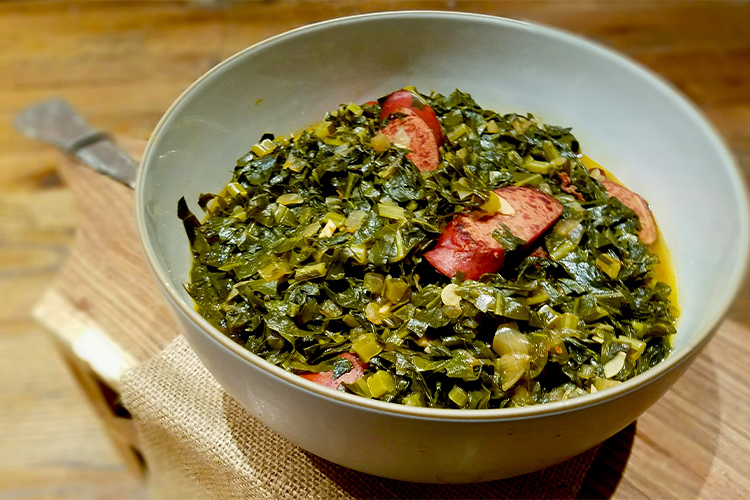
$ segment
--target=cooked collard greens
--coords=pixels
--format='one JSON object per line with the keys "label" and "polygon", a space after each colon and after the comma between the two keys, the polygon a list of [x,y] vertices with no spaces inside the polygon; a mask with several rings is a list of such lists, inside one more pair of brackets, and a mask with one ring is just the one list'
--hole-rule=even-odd
{"label": "cooked collard greens", "polygon": [[[583,166],[581,147],[569,129],[546,124],[532,115],[502,114],[483,109],[465,92],[423,95],[409,88],[414,102],[381,117],[387,98],[362,105],[344,104],[316,124],[287,138],[267,135],[237,162],[232,179],[219,194],[202,194],[197,204],[206,212],[202,222],[190,212],[183,197],[177,206],[195,256],[187,289],[201,315],[240,345],[269,362],[314,381],[365,397],[416,406],[474,409],[500,408],[558,401],[613,386],[653,367],[670,353],[676,313],[670,301],[671,287],[653,277],[660,259],[638,238],[642,225],[637,214],[615,197]],[[460,216],[472,227],[525,212],[503,197],[511,185],[541,193],[561,210],[535,242],[521,236],[512,224],[496,223],[482,240],[470,230],[457,234],[471,259],[473,240],[503,259],[499,271],[485,273],[472,262],[447,277],[424,257]],[[407,156],[434,140],[438,163],[427,168]],[[422,114],[431,107],[440,124],[437,130]],[[395,119],[405,126],[395,131],[385,131]]]}

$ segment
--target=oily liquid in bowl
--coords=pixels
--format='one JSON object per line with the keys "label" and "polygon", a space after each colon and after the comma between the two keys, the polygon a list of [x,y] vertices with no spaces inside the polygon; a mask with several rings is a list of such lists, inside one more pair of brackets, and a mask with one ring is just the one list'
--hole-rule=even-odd
{"label": "oily liquid in bowl", "polygon": [[[654,279],[665,283],[669,285],[671,290],[669,297],[675,319],[679,319],[680,311],[678,299],[678,292],[676,275],[672,258],[661,231],[659,228],[657,240],[652,244],[648,246],[649,250],[658,256],[660,262],[654,272]],[[607,169],[586,155],[582,155],[581,161],[588,170],[597,169],[604,171],[608,179],[619,184],[624,185],[618,178]],[[658,217],[657,220],[657,229],[658,227]]]}

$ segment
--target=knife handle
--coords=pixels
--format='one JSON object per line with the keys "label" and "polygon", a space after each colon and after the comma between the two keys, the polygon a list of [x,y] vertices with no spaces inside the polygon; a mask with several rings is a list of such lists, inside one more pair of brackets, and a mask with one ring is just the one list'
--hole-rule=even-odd
{"label": "knife handle", "polygon": [[20,113],[14,123],[17,130],[30,137],[53,144],[64,152],[73,156],[80,162],[132,188],[135,184],[137,165],[130,156],[117,146],[106,133],[90,127],[82,117],[63,99],[53,98],[31,106]]}

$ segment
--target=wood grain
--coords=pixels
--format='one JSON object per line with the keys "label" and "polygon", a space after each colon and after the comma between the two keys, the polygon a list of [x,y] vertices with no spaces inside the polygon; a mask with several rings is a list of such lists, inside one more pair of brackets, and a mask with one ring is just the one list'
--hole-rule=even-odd
{"label": "wood grain", "polygon": [[[102,332],[118,332],[109,336],[125,352],[136,361],[144,361],[160,351],[176,334],[176,328],[167,311],[161,294],[154,286],[139,246],[135,228],[132,190],[74,162],[69,158],[61,158],[61,173],[74,194],[79,210],[79,224],[75,242],[53,288],[61,295],[61,299],[70,303],[94,323]],[[134,158],[138,159],[146,142],[132,140],[124,145],[126,150],[130,149]]]}
{"label": "wood grain", "polygon": [[[0,498],[118,498],[143,495],[136,483],[127,483],[125,471],[75,385],[54,356],[53,346],[29,320],[29,312],[64,260],[78,219],[72,193],[55,171],[59,158],[52,150],[15,134],[10,121],[23,107],[55,94],[66,98],[97,127],[144,140],[173,99],[198,76],[229,55],[268,36],[315,21],[352,14],[393,9],[447,9],[498,15],[544,23],[578,33],[621,51],[656,71],[692,99],[716,126],[734,152],[746,177],[750,172],[750,3],[714,1],[558,1],[522,2],[456,1],[330,1],[226,3],[119,2],[0,2],[0,246],[0,403],[13,410],[0,413]],[[749,377],[731,361],[746,356],[746,334],[735,325],[750,327],[750,279],[746,282],[729,316],[733,327],[723,329],[685,379],[674,389],[696,398],[661,411],[657,406],[639,421],[635,435],[656,434],[652,442],[636,439],[631,449],[627,432],[614,437],[612,453],[601,463],[614,470],[624,464],[626,473],[618,483],[610,470],[592,491],[608,491],[607,482],[616,481],[616,497],[749,497],[747,486],[736,477],[747,476],[748,429],[737,423],[740,418],[748,419],[746,395],[732,376]],[[713,414],[692,418],[700,400],[718,403]],[[124,260],[135,270],[135,254],[124,253]],[[160,344],[156,341],[141,348],[139,357]],[[653,455],[649,470],[633,475]],[[674,444],[677,438],[686,440],[687,445]],[[27,418],[34,425],[20,425]]]}
{"label": "wood grain", "polygon": [[87,498],[145,498],[145,489],[125,467],[81,389],[72,378],[48,334],[30,320],[4,321],[0,330],[0,443],[0,498],[11,499],[34,498],[74,499]]}
{"label": "wood grain", "polygon": [[613,498],[723,498],[741,499],[750,497],[750,460],[747,454],[750,444],[750,364],[732,360],[750,351],[750,331],[735,322],[727,321],[687,373],[670,391],[632,426],[610,440],[602,447],[588,476],[582,495],[591,498],[602,498],[614,490]]}

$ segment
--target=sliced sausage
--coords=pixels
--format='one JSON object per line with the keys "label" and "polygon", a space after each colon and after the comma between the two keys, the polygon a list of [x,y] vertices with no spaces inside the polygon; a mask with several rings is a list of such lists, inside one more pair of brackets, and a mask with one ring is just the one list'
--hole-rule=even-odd
{"label": "sliced sausage", "polygon": [[392,113],[402,113],[404,109],[410,109],[420,118],[421,118],[430,129],[438,146],[442,143],[443,136],[441,127],[438,119],[434,111],[421,97],[407,90],[402,89],[387,96],[381,100],[381,113],[380,120],[382,121],[388,118]]}
{"label": "sliced sausage", "polygon": [[338,356],[347,359],[352,363],[352,368],[346,373],[335,379],[333,371],[328,371],[317,373],[306,373],[300,374],[300,376],[318,384],[335,389],[337,389],[342,383],[349,384],[353,383],[362,376],[367,366],[361,361],[357,355],[349,353],[343,353]]}
{"label": "sliced sausage", "polygon": [[[529,248],[536,239],[554,224],[563,212],[563,205],[553,197],[533,188],[510,186],[497,189],[494,192],[507,201],[515,210],[515,215],[507,215],[497,214],[487,219],[488,223],[495,228],[499,228],[501,223],[506,225],[514,236],[525,240],[528,244],[523,248]],[[494,230],[490,230],[490,236]]]}
{"label": "sliced sausage", "polygon": [[598,179],[607,191],[610,196],[619,199],[626,206],[635,212],[639,219],[642,228],[638,236],[644,244],[649,245],[654,243],[658,237],[658,232],[654,217],[646,201],[639,195],[621,185],[606,179],[605,173],[601,170],[593,168],[590,172]]}
{"label": "sliced sausage", "polygon": [[421,171],[431,171],[436,169],[439,163],[439,156],[438,145],[430,128],[414,111],[408,108],[402,108],[399,112],[404,117],[392,119],[381,131],[392,143],[411,151],[407,156],[417,167]]}
{"label": "sliced sausage", "polygon": [[553,225],[563,212],[563,205],[552,197],[535,189],[511,186],[494,190],[496,194],[508,202],[515,212],[511,215],[504,215],[500,213],[475,220],[474,214],[457,216],[448,225],[433,249],[424,254],[429,263],[443,274],[450,277],[459,271],[464,272],[466,279],[478,279],[482,274],[498,272],[504,263],[504,250],[492,236],[493,232],[504,224],[513,235],[527,242],[523,249],[528,250],[538,238]]}
{"label": "sliced sausage", "polygon": [[449,277],[460,271],[465,274],[465,278],[475,280],[485,273],[493,273],[499,271],[504,262],[504,250],[491,236],[493,231],[487,223],[478,221],[467,215],[459,215],[450,222],[439,238],[435,247],[424,254],[428,262],[439,272]]}

